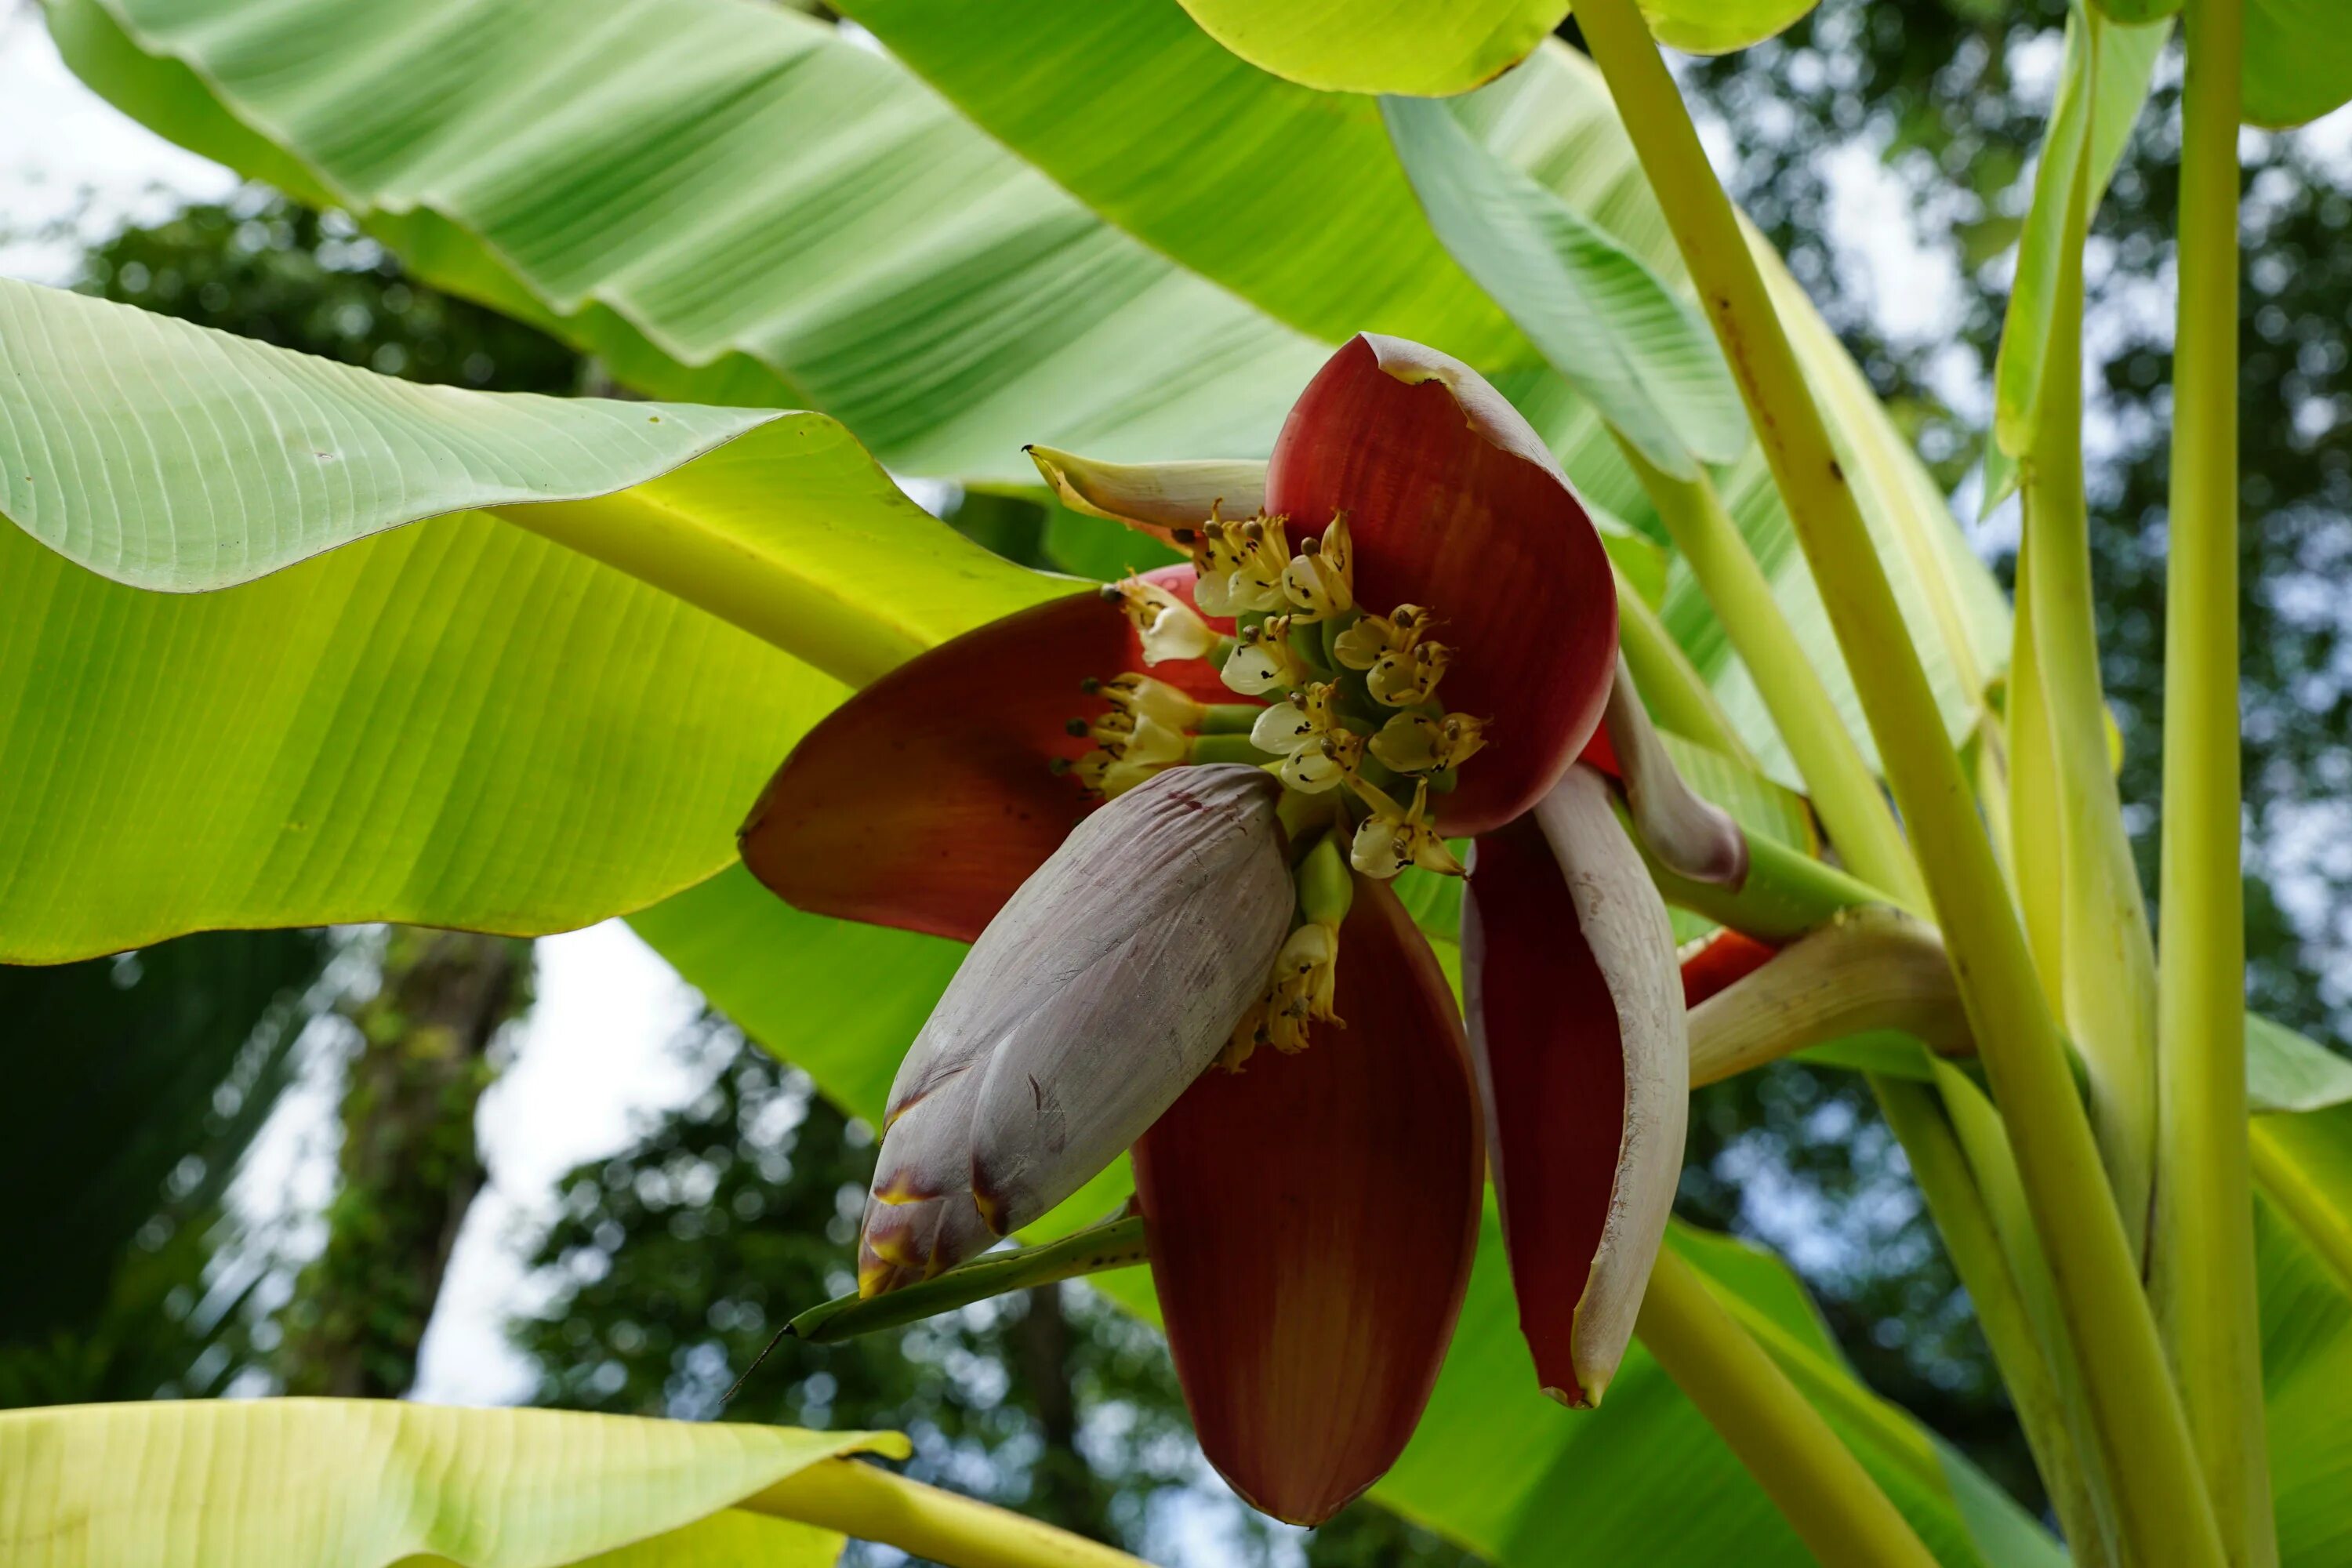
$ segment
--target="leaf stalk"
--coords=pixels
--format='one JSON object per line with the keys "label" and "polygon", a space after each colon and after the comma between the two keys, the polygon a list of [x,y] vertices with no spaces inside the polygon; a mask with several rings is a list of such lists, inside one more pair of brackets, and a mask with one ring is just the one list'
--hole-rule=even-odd
{"label": "leaf stalk", "polygon": [[1588,0],[1579,8],[1582,27],[1740,385],[1852,672],[1955,963],[1971,1026],[2011,1134],[2033,1219],[2050,1266],[2095,1430],[2114,1464],[2123,1546],[2138,1560],[2217,1568],[2225,1559],[2188,1429],[2060,1038],[1959,763],[1858,506],[1738,223],[1633,0]]}
{"label": "leaf stalk", "polygon": [[2231,1563],[2263,1568],[2278,1560],[2264,1430],[2253,1252],[2244,1033],[2244,931],[2241,857],[2237,474],[2240,171],[2237,153],[2243,23],[2239,0],[2189,0],[2186,34],[2168,551],[2158,1022],[2158,1221],[2150,1282],[2158,1317]]}
{"label": "leaf stalk", "polygon": [[1936,1561],[1874,1479],[1789,1377],[1712,1292],[1697,1270],[1669,1246],[1657,1256],[1636,1328],[1641,1342],[1720,1434],[1826,1568],[1928,1568]]}

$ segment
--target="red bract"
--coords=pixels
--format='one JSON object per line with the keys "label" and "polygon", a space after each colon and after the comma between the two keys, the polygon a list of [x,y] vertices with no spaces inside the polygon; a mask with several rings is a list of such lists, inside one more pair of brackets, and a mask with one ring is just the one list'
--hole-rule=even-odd
{"label": "red bract", "polygon": [[1332,357],[1293,407],[1270,461],[1265,505],[1302,534],[1317,532],[1343,512],[1355,540],[1359,602],[1379,613],[1405,602],[1430,608],[1456,657],[1445,683],[1448,706],[1489,719],[1487,749],[1438,812],[1447,833],[1481,834],[1521,814],[1541,797],[1584,746],[1601,719],[1616,657],[1616,605],[1610,562],[1589,516],[1535,431],[1497,392],[1460,363],[1407,341],[1361,333]]}
{"label": "red bract", "polygon": [[[1670,932],[1599,773],[1570,766],[1580,752],[1625,771],[1624,789],[1702,830],[1643,733],[1599,731],[1616,668],[1613,581],[1598,534],[1532,429],[1473,372],[1415,344],[1360,336],[1338,352],[1297,402],[1261,482],[1242,464],[1126,467],[1039,452],[1040,469],[1073,506],[1139,524],[1192,550],[1195,564],[1151,574],[1158,586],[1234,610],[1224,642],[1151,587],[1122,589],[1156,639],[1151,725],[1128,674],[1145,668],[1119,605],[1075,596],[971,632],[881,679],[810,732],[773,780],[742,836],[745,858],[767,884],[803,909],[968,939],[990,930],[893,1098],[931,1107],[885,1129],[882,1169],[927,1174],[875,1195],[878,1290],[946,1267],[1022,1217],[974,1212],[986,1172],[1017,1157],[1039,1193],[1075,1191],[1134,1125],[1137,1175],[1171,1348],[1205,1451],[1245,1498],[1285,1520],[1320,1521],[1379,1478],[1411,1436],[1446,1350],[1475,1246],[1483,1145],[1491,1145],[1524,1324],[1546,1385],[1570,1402],[1594,1402],[1624,1350],[1678,1169],[1687,1067]],[[1173,784],[1154,771],[1196,763],[1261,765],[1281,784],[1273,864],[1291,887],[1171,887],[1111,811],[1089,819],[1084,858],[1111,912],[1036,871],[1086,805],[1068,763],[1106,795]],[[1479,1073],[1466,1067],[1461,1021],[1429,948],[1384,883],[1406,867],[1458,872],[1444,834],[1482,836],[1465,913],[1465,971]],[[1010,1083],[1040,1115],[982,1120],[933,1092],[932,1059],[996,1052],[994,1033],[950,1027],[1008,1009],[1029,1020]],[[1029,1006],[1081,974],[1148,976],[1152,1026],[1103,1029],[1094,1003]],[[1279,934],[1265,988],[1244,1005],[1205,985]],[[1120,1122],[1077,1126],[1118,1085]],[[1080,689],[1090,679],[1121,691],[1118,714]],[[1191,858],[1224,855],[1204,822]]]}
{"label": "red bract", "polygon": [[1294,1523],[1318,1524],[1379,1479],[1404,1447],[1428,1399],[1461,1305],[1476,1237],[1482,1168],[1478,1113],[1454,1002],[1426,943],[1387,888],[1361,880],[1343,931],[1337,1009],[1348,1026],[1295,1056],[1260,1050],[1239,1073],[1204,1074],[1134,1147],[1135,1170],[1171,1349],[1205,1455],[1241,1495],[1264,1511]]}
{"label": "red bract", "polygon": [[[1075,759],[1087,742],[1066,732],[1069,719],[1097,717],[1108,705],[1082,684],[1140,664],[1136,637],[1117,605],[1087,593],[1052,601],[974,629],[892,670],[814,726],[772,778],[738,835],[741,857],[756,877],[798,909],[970,942],[1060,843],[1090,803],[1076,782],[1051,771],[1054,759]],[[1170,665],[1162,679],[1205,699],[1233,700],[1204,666]],[[1147,574],[1189,600],[1191,572],[1180,565]]]}
{"label": "red bract", "polygon": [[1465,996],[1495,1152],[1495,1177],[1522,1322],[1545,1391],[1569,1405],[1597,1405],[1622,1356],[1660,1241],[1681,1164],[1688,1086],[1688,1052],[1671,927],[1633,848],[1615,825],[1601,776],[1580,766],[1526,820],[1480,840],[1464,910]]}
{"label": "red bract", "polygon": [[1775,956],[1779,949],[1743,933],[1723,927],[1698,941],[1681,957],[1680,965],[1685,1006],[1694,1008],[1756,971]]}

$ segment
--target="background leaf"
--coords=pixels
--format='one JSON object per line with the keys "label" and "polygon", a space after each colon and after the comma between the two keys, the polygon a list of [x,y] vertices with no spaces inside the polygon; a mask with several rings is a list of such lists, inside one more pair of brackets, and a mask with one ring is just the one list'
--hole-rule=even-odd
{"label": "background leaf", "polygon": [[[317,932],[205,933],[143,950],[134,959],[41,968],[0,966],[0,1062],[16,1114],[0,1148],[0,1189],[20,1196],[0,1215],[0,1251],[40,1265],[20,1271],[1,1301],[0,1405],[31,1403],[38,1396],[142,1395],[183,1371],[190,1345],[120,1344],[106,1308],[134,1262],[138,1234],[168,1207],[174,1226],[205,1227],[244,1150],[275,1103],[303,1016],[295,1003],[325,965],[328,945]],[[98,1386],[69,1389],[68,1354],[56,1336],[87,1336],[134,1365],[98,1367]],[[37,1383],[46,1360],[58,1381]]]}
{"label": "background leaf", "polygon": [[733,829],[783,751],[839,697],[838,684],[742,632],[597,563],[472,511],[373,537],[241,587],[197,596],[155,595],[106,582],[8,527],[0,532],[0,767],[12,783],[0,798],[0,961],[48,963],[142,944],[182,931],[388,919],[523,934],[564,929],[651,902],[734,860]]}
{"label": "background leaf", "polygon": [[2344,1390],[2352,1384],[2352,1104],[2300,1114],[2258,1116],[2252,1123],[2252,1150],[2257,1187],[2257,1278],[2262,1321],[2263,1380],[2273,1493],[2283,1563],[2300,1568],[2340,1562],[2352,1551],[2352,1511],[2346,1508],[2345,1477],[2352,1474],[2352,1426],[2344,1421]]}
{"label": "background leaf", "polygon": [[838,424],[822,416],[477,392],[408,383],[79,295],[0,279],[0,508],[35,537],[112,579],[148,588],[204,589],[242,582],[403,522],[472,508],[500,508],[511,521],[642,576],[845,680],[863,682],[954,633],[1069,589],[976,546],[913,505]]}
{"label": "background leaf", "polygon": [[[7,1506],[0,1509],[0,1548],[22,1568],[62,1568],[91,1563],[333,1563],[366,1568],[423,1559],[476,1568],[550,1568],[689,1527],[822,1460],[863,1451],[905,1456],[906,1441],[893,1434],[816,1433],[784,1428],[658,1421],[536,1410],[454,1409],[389,1401],[307,1399],[127,1404],[0,1413],[0,1470],[14,1478]],[[841,1549],[838,1535],[803,1530],[756,1533],[781,1554],[760,1560],[784,1568],[829,1564]],[[677,1557],[624,1558],[633,1568]]]}
{"label": "background leaf", "polygon": [[1267,72],[1324,90],[1443,96],[1474,89],[1517,62],[1559,23],[1568,9],[1564,0],[1387,0],[1376,8],[1337,6],[1316,0],[1181,0],[1193,20],[1222,46]]}
{"label": "background leaf", "polygon": [[[1265,72],[1218,46],[1171,0],[1026,0],[1015,6],[974,7],[949,0],[856,0],[843,8],[981,126],[1108,221],[1297,329],[1333,346],[1359,330],[1393,333],[1439,347],[1485,371],[1539,357],[1445,252],[1423,218],[1369,95],[1318,92]],[[1209,455],[1198,446],[1167,455]]]}
{"label": "background leaf", "polygon": [[1783,31],[1811,11],[1817,0],[1640,0],[1640,8],[1659,40],[1669,47],[1693,54],[1717,55],[1747,47]]}
{"label": "background leaf", "polygon": [[2001,450],[2014,458],[2028,452],[2040,394],[2061,259],[2081,248],[2084,231],[2067,226],[2078,184],[2084,186],[2078,214],[2084,226],[2098,206],[2148,92],[2154,64],[2172,32],[2169,19],[2135,25],[2116,21],[2087,1],[2070,9],[2058,92],[2041,153],[2022,235],[1995,370],[1995,432]]}
{"label": "background leaf", "polygon": [[1493,156],[1465,131],[1445,104],[1421,99],[1387,98],[1381,106],[1391,142],[1433,226],[1450,250],[1543,353],[1554,370],[1656,467],[1681,479],[1696,478],[1699,462],[1730,462],[1748,445],[1748,419],[1714,336],[1694,311],[1669,292],[1640,260],[1530,176]]}
{"label": "background leaf", "polygon": [[2248,123],[2280,129],[2307,123],[2352,100],[2352,29],[2338,0],[2246,0],[2244,14],[2242,114]]}
{"label": "background leaf", "polygon": [[[554,331],[600,355],[621,381],[652,395],[712,403],[821,408],[845,422],[897,472],[1034,481],[1020,446],[1033,440],[1124,460],[1195,450],[1263,456],[1291,398],[1324,356],[1318,348],[1105,224],[972,128],[894,62],[791,10],[719,0],[512,0],[487,8],[466,0],[421,0],[391,16],[324,0],[266,8],[244,0],[53,0],[47,17],[68,64],[97,89],[173,139],[318,205],[346,208],[424,279]],[[1229,250],[1242,230],[1221,214],[1194,238]],[[1506,325],[1456,272],[1457,310]],[[1210,55],[1227,59],[1170,4],[1167,14]],[[1387,181],[1408,216],[1411,198],[1391,166]]]}

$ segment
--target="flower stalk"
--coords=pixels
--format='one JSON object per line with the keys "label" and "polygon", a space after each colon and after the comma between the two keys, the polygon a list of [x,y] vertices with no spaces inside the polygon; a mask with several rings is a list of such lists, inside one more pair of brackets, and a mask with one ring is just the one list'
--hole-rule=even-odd
{"label": "flower stalk", "polygon": [[2239,0],[2191,0],[2186,8],[2186,47],[2167,610],[2166,691],[2158,1032],[2158,1221],[2150,1282],[2158,1321],[2232,1563],[2265,1565],[2277,1560],[2265,1444],[2256,1305],[2243,1029],[2244,942],[2241,849],[2237,489],[2239,117],[2243,23]]}
{"label": "flower stalk", "polygon": [[2055,1022],[2039,988],[2021,931],[1927,680],[1844,472],[1743,234],[1633,0],[1586,0],[1580,21],[1740,386],[1853,675],[1960,979],[1969,1020],[2009,1125],[2024,1187],[2083,1380],[2092,1426],[2111,1459],[2123,1544],[2129,1556],[2201,1568],[2226,1561],[2197,1458]]}
{"label": "flower stalk", "polygon": [[788,1321],[780,1334],[815,1343],[829,1343],[910,1323],[996,1296],[1146,1262],[1144,1223],[1129,1204],[1111,1217],[1049,1243],[984,1255],[932,1279],[877,1296],[846,1295],[804,1310]]}

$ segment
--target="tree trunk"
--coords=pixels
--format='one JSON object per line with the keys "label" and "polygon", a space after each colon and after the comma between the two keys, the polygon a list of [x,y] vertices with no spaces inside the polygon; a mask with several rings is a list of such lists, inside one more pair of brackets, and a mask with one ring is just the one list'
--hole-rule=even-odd
{"label": "tree trunk", "polygon": [[376,994],[344,1010],[362,1036],[342,1097],[339,1191],[327,1210],[328,1238],[320,1258],[304,1270],[288,1310],[281,1369],[289,1394],[396,1398],[415,1384],[418,1347],[431,1317],[458,1232],[483,1174],[474,1132],[475,1108],[494,1073],[487,1053],[497,1030],[528,1005],[531,952],[529,942],[471,933],[397,927],[390,932]]}

